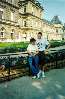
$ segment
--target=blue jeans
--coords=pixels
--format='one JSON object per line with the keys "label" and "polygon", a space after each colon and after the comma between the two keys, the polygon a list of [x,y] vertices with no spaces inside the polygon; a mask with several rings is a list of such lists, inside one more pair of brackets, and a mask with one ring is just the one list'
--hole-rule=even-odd
{"label": "blue jeans", "polygon": [[28,61],[30,66],[31,72],[32,70],[32,75],[37,75],[39,72],[39,59],[38,55],[34,55],[36,56],[29,56]]}

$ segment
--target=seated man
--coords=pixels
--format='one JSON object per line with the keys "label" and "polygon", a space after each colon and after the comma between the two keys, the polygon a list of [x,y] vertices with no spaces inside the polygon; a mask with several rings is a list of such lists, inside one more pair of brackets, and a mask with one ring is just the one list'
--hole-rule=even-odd
{"label": "seated man", "polygon": [[29,61],[30,68],[32,72],[33,78],[37,78],[35,77],[39,78],[40,76],[39,64],[39,60],[38,53],[38,51],[39,53],[38,48],[36,44],[36,40],[33,38],[30,39],[30,44],[28,46],[27,51],[29,55],[28,61]]}

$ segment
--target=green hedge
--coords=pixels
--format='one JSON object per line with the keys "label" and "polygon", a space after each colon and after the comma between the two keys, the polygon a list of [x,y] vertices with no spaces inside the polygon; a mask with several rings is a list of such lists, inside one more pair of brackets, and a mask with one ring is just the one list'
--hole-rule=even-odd
{"label": "green hedge", "polygon": [[61,41],[55,40],[57,41],[52,40],[51,42],[50,40],[50,47],[52,48],[61,46],[65,45],[65,41]]}
{"label": "green hedge", "polygon": [[21,42],[19,43],[0,43],[0,52],[1,54],[6,53],[13,53],[18,52],[25,51],[29,43],[30,42],[24,42],[26,43],[22,42]]}
{"label": "green hedge", "polygon": [[[21,52],[26,50],[29,43],[30,42],[20,42],[18,43],[0,43],[0,54],[6,53],[10,53]],[[50,42],[50,46],[51,48],[58,47],[64,45],[65,45],[65,41],[59,41],[55,40],[57,41],[51,40]]]}

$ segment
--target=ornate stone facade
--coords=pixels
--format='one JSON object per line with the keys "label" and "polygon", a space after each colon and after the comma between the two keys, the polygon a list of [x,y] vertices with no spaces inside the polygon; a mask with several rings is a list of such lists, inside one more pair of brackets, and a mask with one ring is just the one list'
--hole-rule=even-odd
{"label": "ornate stone facade", "polygon": [[40,3],[35,0],[1,0],[0,3],[0,42],[13,42],[28,41],[31,37],[35,37],[36,39],[36,35],[40,30],[46,38],[47,36],[49,40],[50,39],[54,38],[53,37],[53,36],[50,38],[50,36],[48,36],[57,32],[55,26],[51,24],[50,24],[46,21],[43,19],[44,14],[44,10],[42,6],[41,7]]}

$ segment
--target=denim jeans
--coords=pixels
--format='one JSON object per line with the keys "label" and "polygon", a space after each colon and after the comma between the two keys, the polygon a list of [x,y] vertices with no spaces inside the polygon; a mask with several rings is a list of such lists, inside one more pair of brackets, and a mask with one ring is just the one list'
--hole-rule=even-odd
{"label": "denim jeans", "polygon": [[28,61],[30,66],[30,70],[31,68],[32,74],[33,76],[38,74],[39,72],[39,59],[38,55],[34,55],[36,56],[29,56]]}

